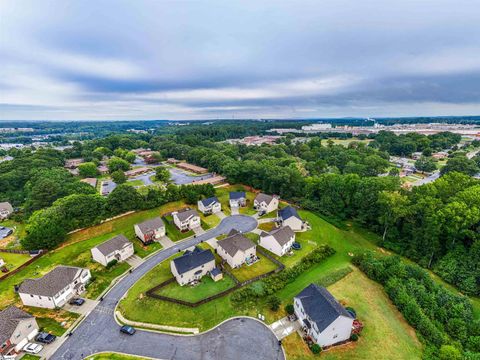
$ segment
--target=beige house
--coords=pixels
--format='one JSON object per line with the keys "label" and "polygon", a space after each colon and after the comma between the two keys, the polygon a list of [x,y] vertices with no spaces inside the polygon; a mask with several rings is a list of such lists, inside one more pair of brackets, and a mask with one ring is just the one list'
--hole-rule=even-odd
{"label": "beige house", "polygon": [[12,206],[9,202],[1,202],[0,205],[0,220],[6,219],[12,214],[14,210]]}
{"label": "beige house", "polygon": [[278,197],[262,193],[259,193],[254,200],[254,208],[258,211],[260,212],[269,213],[278,209],[279,202]]}
{"label": "beige house", "polygon": [[237,231],[232,230],[226,238],[217,242],[217,253],[229,264],[231,268],[239,267],[246,262],[253,261],[256,259],[256,245],[249,239]]}
{"label": "beige house", "polygon": [[148,244],[153,242],[158,239],[166,235],[166,231],[164,223],[160,217],[155,217],[157,218],[150,219],[144,222],[134,225],[135,234],[144,244]]}
{"label": "beige house", "polygon": [[230,192],[229,195],[229,204],[230,208],[232,208],[245,207],[246,205],[247,200],[246,193],[241,191],[239,192]]}
{"label": "beige house", "polygon": [[201,219],[197,211],[193,209],[185,209],[187,210],[182,210],[178,212],[172,212],[174,222],[178,229],[182,231],[186,231],[191,230],[200,226],[201,224]]}
{"label": "beige house", "polygon": [[193,251],[186,250],[183,255],[174,259],[170,263],[171,267],[171,271],[178,283],[182,286],[196,280],[200,280],[203,276],[212,272],[215,268],[215,258],[213,254],[209,249],[205,250],[195,247]]}
{"label": "beige house", "polygon": [[212,214],[221,211],[221,204],[218,199],[217,197],[210,197],[210,198],[199,200],[197,204],[198,206],[199,211],[206,215]]}
{"label": "beige house", "polygon": [[134,254],[134,249],[133,245],[124,235],[120,234],[109,240],[108,240],[94,248],[91,249],[92,256],[94,260],[105,266],[107,266],[111,261],[115,260],[119,262],[123,262]]}
{"label": "beige house", "polygon": [[9,306],[9,307],[0,312],[0,357],[8,355],[14,355],[20,351],[26,344],[36,336],[39,330],[39,327],[34,317],[28,313],[14,306]]}
{"label": "beige house", "polygon": [[290,206],[278,211],[278,222],[283,226],[288,226],[294,231],[301,231],[305,229],[306,225],[302,218],[299,215],[296,209]]}
{"label": "beige house", "polygon": [[260,235],[259,245],[269,251],[279,256],[283,256],[290,250],[292,246],[295,241],[295,234],[293,230],[287,225],[273,230],[268,233],[263,231]]}
{"label": "beige house", "polygon": [[18,289],[18,293],[24,305],[51,309],[61,307],[73,297],[82,293],[85,291],[85,286],[91,278],[91,274],[88,269],[76,267],[59,265],[39,279],[27,279],[22,282]]}

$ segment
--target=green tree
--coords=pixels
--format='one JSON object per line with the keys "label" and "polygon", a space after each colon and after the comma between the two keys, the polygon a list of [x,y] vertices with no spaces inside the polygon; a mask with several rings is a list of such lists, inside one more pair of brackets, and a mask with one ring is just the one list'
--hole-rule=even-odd
{"label": "green tree", "polygon": [[117,157],[113,157],[107,162],[107,166],[111,174],[112,172],[119,170],[126,171],[130,168],[130,164],[125,160],[121,158]]}
{"label": "green tree", "polygon": [[141,196],[134,187],[124,184],[117,186],[107,198],[106,209],[109,214],[113,216],[141,208],[142,198]]}
{"label": "green tree", "polygon": [[437,169],[436,168],[436,164],[435,163],[432,159],[425,156],[421,156],[415,163],[415,168],[420,171],[423,172],[432,172]]}
{"label": "green tree", "polygon": [[127,178],[125,174],[122,170],[117,170],[111,173],[111,177],[114,182],[119,185],[125,183],[127,180]]}
{"label": "green tree", "polygon": [[272,311],[278,311],[280,307],[281,303],[281,299],[277,296],[275,295],[271,295],[267,300],[267,302],[269,306]]}
{"label": "green tree", "polygon": [[99,174],[96,163],[91,162],[88,162],[81,164],[78,166],[79,174],[82,178],[91,177],[97,177]]}
{"label": "green tree", "polygon": [[462,155],[458,155],[448,159],[447,164],[441,169],[441,173],[444,174],[451,172],[458,172],[466,174],[472,176],[476,174],[480,171],[479,167],[474,160],[468,158]]}
{"label": "green tree", "polygon": [[439,352],[439,359],[442,360],[462,360],[462,355],[460,351],[455,347],[451,345],[442,345]]}
{"label": "green tree", "polygon": [[170,181],[170,173],[168,169],[164,167],[157,167],[155,173],[155,178],[157,181],[164,182],[166,183]]}

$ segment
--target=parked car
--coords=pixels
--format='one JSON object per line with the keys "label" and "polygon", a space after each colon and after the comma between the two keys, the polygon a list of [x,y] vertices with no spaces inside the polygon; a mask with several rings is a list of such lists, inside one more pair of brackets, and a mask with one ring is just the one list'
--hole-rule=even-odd
{"label": "parked car", "polygon": [[120,332],[125,333],[123,334],[131,335],[135,334],[136,330],[131,326],[125,325],[120,328]]}
{"label": "parked car", "polygon": [[36,354],[40,352],[43,348],[43,346],[39,344],[33,343],[28,343],[24,346],[23,351],[30,354]]}
{"label": "parked car", "polygon": [[82,298],[74,298],[69,301],[69,303],[70,305],[79,306],[83,305],[85,302],[86,301]]}
{"label": "parked car", "polygon": [[35,340],[40,343],[49,344],[56,340],[56,336],[46,332],[40,332],[36,337]]}

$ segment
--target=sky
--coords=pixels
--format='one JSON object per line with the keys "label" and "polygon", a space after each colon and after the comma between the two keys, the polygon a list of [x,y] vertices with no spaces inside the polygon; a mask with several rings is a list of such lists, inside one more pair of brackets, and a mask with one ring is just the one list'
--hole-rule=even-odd
{"label": "sky", "polygon": [[0,0],[0,120],[204,119],[365,117],[461,115],[480,115],[480,0],[419,0],[415,1],[369,0],[216,1],[108,0]]}

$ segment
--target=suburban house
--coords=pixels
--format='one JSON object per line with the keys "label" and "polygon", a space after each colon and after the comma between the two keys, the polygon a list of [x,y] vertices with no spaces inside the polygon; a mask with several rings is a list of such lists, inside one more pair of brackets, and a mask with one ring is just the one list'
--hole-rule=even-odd
{"label": "suburban house", "polygon": [[8,202],[1,202],[0,205],[0,220],[6,219],[13,213],[13,209],[12,205]]}
{"label": "suburban house", "polygon": [[268,233],[263,231],[260,235],[259,245],[278,256],[283,256],[291,249],[292,245],[295,241],[295,234],[291,228],[287,225],[273,230]]}
{"label": "suburban house", "polygon": [[70,169],[74,169],[78,168],[78,166],[84,162],[84,159],[80,158],[75,158],[77,159],[67,159],[65,162],[65,163],[64,167]]}
{"label": "suburban house", "polygon": [[242,234],[237,231],[232,230],[226,238],[217,242],[217,253],[229,264],[231,268],[239,267],[246,262],[249,263],[253,262],[257,259],[256,254],[256,245],[249,239]]}
{"label": "suburban house", "polygon": [[37,279],[27,279],[22,282],[17,291],[24,305],[51,309],[61,307],[73,297],[80,294],[85,291],[85,286],[92,276],[88,269],[76,267],[60,265],[58,266],[42,277]]}
{"label": "suburban house", "polygon": [[202,213],[206,215],[214,213],[221,211],[221,204],[218,199],[217,197],[209,197],[211,198],[203,199],[198,201],[198,208]]}
{"label": "suburban house", "polygon": [[299,215],[296,209],[290,206],[288,206],[278,211],[278,222],[283,226],[289,226],[292,230],[296,231],[300,231],[304,229],[305,225],[304,221],[302,219]]}
{"label": "suburban house", "polygon": [[182,286],[196,280],[200,280],[203,276],[208,274],[215,269],[215,258],[210,249],[205,250],[195,247],[192,251],[186,250],[183,255],[172,260],[170,264],[171,266],[171,271],[178,283]]}
{"label": "suburban house", "polygon": [[166,232],[165,225],[160,217],[155,217],[157,218],[150,219],[144,222],[134,225],[135,234],[144,244],[148,244],[154,242],[155,240],[165,236]]}
{"label": "suburban house", "polygon": [[278,197],[262,193],[259,193],[254,200],[254,208],[258,211],[269,213],[278,209],[278,206],[279,202]]}
{"label": "suburban house", "polygon": [[14,355],[20,351],[25,345],[37,335],[39,328],[34,316],[14,306],[9,306],[9,307],[0,312],[0,357],[8,355]]}
{"label": "suburban house", "polygon": [[182,231],[187,231],[200,226],[201,224],[201,220],[199,215],[197,211],[193,209],[187,209],[172,213],[174,222],[178,229]]}
{"label": "suburban house", "polygon": [[231,208],[243,207],[246,206],[246,193],[244,192],[230,192],[229,195],[229,204]]}
{"label": "suburban house", "polygon": [[294,297],[294,311],[307,335],[311,337],[314,342],[323,347],[332,345],[349,339],[351,334],[354,318],[326,289],[315,284],[311,284]]}
{"label": "suburban house", "polygon": [[97,179],[95,178],[83,178],[85,179],[81,179],[80,181],[90,185],[95,188],[96,188],[97,184]]}
{"label": "suburban house", "polygon": [[112,261],[115,260],[119,262],[123,262],[134,254],[134,248],[132,243],[122,234],[121,234],[114,237],[91,249],[92,256],[94,260],[103,265],[106,266]]}

